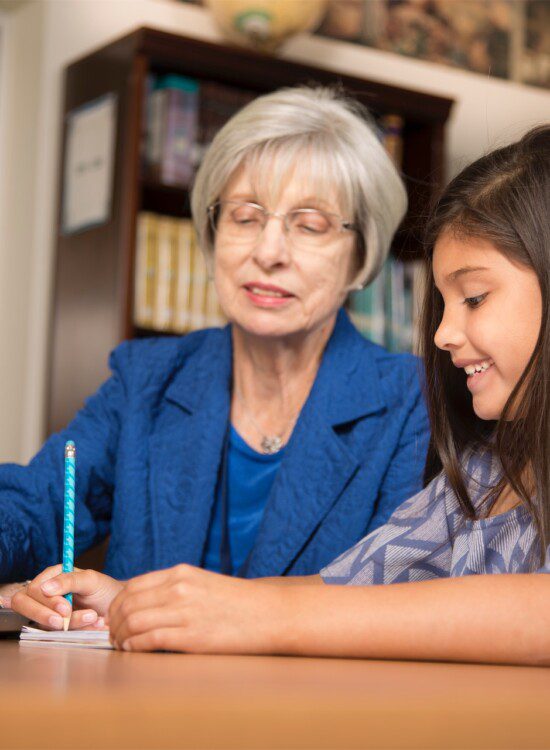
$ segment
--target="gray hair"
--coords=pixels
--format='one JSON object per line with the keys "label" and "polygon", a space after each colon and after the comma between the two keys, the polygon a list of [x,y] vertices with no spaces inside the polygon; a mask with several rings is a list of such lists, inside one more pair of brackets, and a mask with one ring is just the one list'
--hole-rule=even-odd
{"label": "gray hair", "polygon": [[192,193],[191,206],[199,243],[210,269],[213,261],[214,239],[209,222],[208,207],[217,201],[237,168],[244,165],[250,168],[255,183],[275,192],[284,184],[290,173],[308,183],[316,196],[337,195],[344,218],[357,226],[362,250],[361,266],[353,282],[356,287],[366,285],[375,278],[387,257],[393,236],[407,209],[407,196],[402,180],[380,141],[373,120],[363,106],[330,88],[302,86],[282,89],[255,99],[230,119],[216,135],[198,171]]}

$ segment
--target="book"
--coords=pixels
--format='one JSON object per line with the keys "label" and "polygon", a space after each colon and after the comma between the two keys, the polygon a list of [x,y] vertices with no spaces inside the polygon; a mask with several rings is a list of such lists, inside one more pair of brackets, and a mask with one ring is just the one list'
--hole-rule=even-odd
{"label": "book", "polygon": [[387,114],[380,118],[379,125],[382,130],[382,140],[384,147],[398,170],[401,170],[403,159],[403,142],[402,133],[404,125],[404,121],[401,116],[394,114]]}
{"label": "book", "polygon": [[109,639],[109,629],[99,630],[100,629],[56,631],[47,631],[29,626],[23,626],[20,635],[20,645],[35,645],[61,647],[79,647],[101,649],[113,649]]}
{"label": "book", "polygon": [[208,278],[206,264],[201,252],[196,242],[195,236],[193,233],[192,246],[192,276],[190,302],[190,321],[189,326],[193,331],[204,327],[206,314],[206,297]]}
{"label": "book", "polygon": [[155,301],[157,262],[157,218],[153,213],[143,212],[138,215],[136,239],[134,295],[134,322],[138,327],[149,328],[153,325],[153,316]]}
{"label": "book", "polygon": [[173,325],[173,331],[182,333],[188,330],[191,323],[191,297],[193,240],[194,232],[192,223],[189,219],[179,220],[176,228],[177,244],[175,310]]}
{"label": "book", "polygon": [[166,216],[156,216],[157,230],[157,246],[156,283],[155,300],[152,319],[153,328],[160,331],[167,331],[171,329],[175,311],[176,271],[177,260],[176,231],[177,220]]}
{"label": "book", "polygon": [[146,131],[146,150],[145,163],[146,173],[153,179],[159,180],[160,175],[160,167],[162,154],[163,140],[163,125],[165,117],[166,98],[166,93],[165,89],[159,86],[155,78],[150,85],[146,107],[146,116],[147,120]]}
{"label": "book", "polygon": [[402,262],[390,257],[385,263],[379,274],[368,287],[350,295],[349,306],[351,318],[361,333],[371,340],[384,346],[391,351],[417,351],[418,298],[421,293],[422,262]]}
{"label": "book", "polygon": [[197,139],[198,119],[198,97],[199,85],[197,81],[193,79],[175,75],[169,75],[162,80],[165,92],[164,115],[164,121],[162,125],[162,139],[159,178],[162,183],[174,185],[189,186],[194,174],[193,151]]}
{"label": "book", "polygon": [[199,83],[195,79],[173,74],[156,77],[148,88],[145,109],[146,129],[145,172],[153,180],[172,185],[189,186],[194,173],[195,153],[197,138],[199,110],[198,111]]}

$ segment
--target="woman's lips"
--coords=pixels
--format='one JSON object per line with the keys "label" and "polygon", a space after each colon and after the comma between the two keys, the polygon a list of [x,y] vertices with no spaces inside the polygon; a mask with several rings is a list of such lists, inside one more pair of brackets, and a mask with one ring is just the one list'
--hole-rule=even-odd
{"label": "woman's lips", "polygon": [[260,283],[249,283],[243,287],[248,298],[257,306],[267,308],[279,308],[289,304],[294,297],[291,293],[284,289],[273,285],[268,285]]}

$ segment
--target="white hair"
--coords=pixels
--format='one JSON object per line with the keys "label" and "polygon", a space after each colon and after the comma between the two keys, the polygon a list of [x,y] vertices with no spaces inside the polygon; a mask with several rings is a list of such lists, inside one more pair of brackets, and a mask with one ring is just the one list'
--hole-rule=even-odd
{"label": "white hair", "polygon": [[358,102],[346,98],[331,88],[301,86],[282,89],[255,99],[231,118],[216,135],[197,173],[192,195],[191,206],[199,244],[211,269],[213,260],[214,238],[209,222],[208,207],[217,201],[237,168],[246,164],[255,183],[276,192],[290,175],[310,185],[315,195],[320,197],[337,196],[344,219],[356,225],[361,242],[362,257],[358,260],[360,267],[352,286],[364,286],[375,278],[387,257],[393,236],[406,211],[407,199],[405,188],[396,169],[381,143],[370,115]]}

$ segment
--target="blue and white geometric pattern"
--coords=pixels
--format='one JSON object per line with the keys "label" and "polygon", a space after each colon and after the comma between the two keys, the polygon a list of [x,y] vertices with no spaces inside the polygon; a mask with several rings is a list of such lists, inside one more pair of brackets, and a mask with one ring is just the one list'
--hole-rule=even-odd
{"label": "blue and white geometric pattern", "polygon": [[469,455],[463,463],[467,489],[480,518],[476,521],[465,518],[456,496],[443,473],[438,476],[422,491],[402,504],[393,514],[385,525],[374,531],[320,571],[325,583],[363,585],[400,583],[477,574],[540,572],[550,574],[550,546],[547,551],[545,565],[537,570],[539,563],[538,535],[529,510],[524,504],[502,514],[484,518],[483,503],[489,489],[495,485],[502,473],[498,459],[490,453]]}

